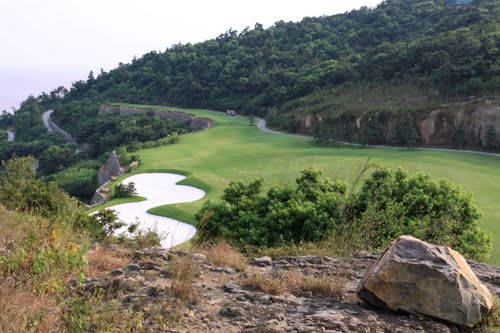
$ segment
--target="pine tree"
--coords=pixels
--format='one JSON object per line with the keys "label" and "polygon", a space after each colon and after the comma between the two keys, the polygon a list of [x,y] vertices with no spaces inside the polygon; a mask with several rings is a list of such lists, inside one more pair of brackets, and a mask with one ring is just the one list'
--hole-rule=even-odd
{"label": "pine tree", "polygon": [[452,136],[452,144],[460,149],[462,149],[465,143],[465,126],[463,122],[464,121],[460,121],[455,128],[455,129]]}
{"label": "pine tree", "polygon": [[484,144],[484,148],[489,151],[493,151],[497,148],[499,143],[498,140],[496,131],[495,127],[490,125],[487,132],[486,133]]}

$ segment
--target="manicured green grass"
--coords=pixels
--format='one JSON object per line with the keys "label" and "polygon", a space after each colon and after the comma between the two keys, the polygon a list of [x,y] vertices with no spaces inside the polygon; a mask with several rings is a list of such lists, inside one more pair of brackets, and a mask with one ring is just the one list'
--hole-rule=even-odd
{"label": "manicured green grass", "polygon": [[192,213],[184,210],[179,209],[174,205],[163,205],[165,206],[156,207],[148,210],[147,212],[151,214],[156,215],[170,217],[183,222],[196,226],[197,222]]}
{"label": "manicured green grass", "polygon": [[[263,176],[267,183],[293,183],[301,170],[312,166],[321,168],[326,176],[333,178],[338,177],[352,179],[359,167],[368,160],[390,168],[403,167],[412,172],[422,171],[430,174],[436,179],[446,179],[454,181],[473,193],[474,198],[483,214],[481,221],[483,229],[494,235],[494,250],[491,261],[496,264],[500,264],[500,196],[500,158],[462,153],[412,150],[404,149],[389,149],[354,147],[320,147],[312,145],[311,139],[281,136],[262,132],[256,126],[249,126],[248,118],[239,116],[233,117],[213,111],[166,108],[168,110],[177,110],[211,118],[216,122],[215,128],[181,136],[181,143],[136,152],[142,160],[140,167],[132,173],[151,172],[163,170],[185,170],[191,173],[189,177],[196,177],[191,184],[198,187],[206,186],[210,189],[205,198],[196,202],[172,205],[166,209],[153,209],[156,213],[175,214],[167,216],[182,219],[188,212],[190,216],[198,210],[206,199],[217,200],[220,196],[224,187],[232,180],[240,179],[247,181]],[[196,184],[197,181],[202,181],[204,185]],[[192,218],[185,221],[193,223]]]}
{"label": "manicured green grass", "polygon": [[127,203],[138,202],[148,200],[144,197],[138,196],[130,196],[132,197],[121,198],[117,198],[104,204],[96,206],[88,210],[87,213],[90,214],[99,210],[112,206]]}

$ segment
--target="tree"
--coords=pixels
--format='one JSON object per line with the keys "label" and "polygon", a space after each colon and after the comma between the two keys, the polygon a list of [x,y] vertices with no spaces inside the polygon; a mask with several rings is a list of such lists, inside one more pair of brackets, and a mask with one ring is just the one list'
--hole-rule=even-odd
{"label": "tree", "polygon": [[47,175],[55,173],[61,171],[66,168],[70,165],[76,160],[74,147],[69,145],[61,146],[55,145],[49,147],[44,151],[40,157],[39,164],[39,169],[41,174]]}
{"label": "tree", "polygon": [[455,129],[452,136],[452,144],[460,149],[462,149],[463,145],[465,144],[466,140],[465,126],[463,121],[460,121],[455,128]]}
{"label": "tree", "polygon": [[97,183],[97,168],[88,164],[79,164],[66,169],[50,177],[51,180],[55,180],[58,185],[71,196],[76,197],[84,201],[89,202],[98,186]]}
{"label": "tree", "polygon": [[34,215],[46,217],[52,222],[58,222],[64,225],[71,225],[75,220],[80,211],[77,206],[76,200],[70,198],[66,193],[59,189],[55,182],[45,182],[36,178],[35,171],[35,161],[33,157],[24,157],[22,158],[14,158],[2,163],[2,171],[0,177],[0,204],[11,210],[24,211]]}
{"label": "tree", "polygon": [[410,147],[414,146],[417,142],[419,137],[416,127],[413,121],[398,121],[392,130],[392,140],[393,144],[406,146]]}
{"label": "tree", "polygon": [[91,215],[84,219],[81,218],[79,228],[87,231],[91,237],[95,241],[103,241],[112,236],[115,231],[124,226],[126,226],[124,222],[119,220],[116,211],[106,209],[102,209],[97,212]]}
{"label": "tree", "polygon": [[136,194],[138,194],[137,193],[134,182],[130,182],[127,184],[119,184],[115,186],[114,191],[114,197],[117,198],[126,197],[130,197]]}
{"label": "tree", "polygon": [[494,126],[489,126],[488,130],[486,133],[484,143],[484,148],[489,151],[493,151],[497,148],[499,143],[498,140],[496,130]]}
{"label": "tree", "polygon": [[411,175],[403,169],[393,170],[382,168],[374,171],[370,177],[366,179],[359,193],[354,213],[365,232],[369,234],[375,248],[381,248],[387,245],[396,237],[406,234],[415,236],[429,242],[450,246],[470,258],[481,260],[485,260],[488,256],[491,249],[491,237],[480,230],[478,221],[481,215],[478,209],[473,202],[471,193],[465,191],[460,187],[446,180],[435,181],[429,175],[422,173]]}

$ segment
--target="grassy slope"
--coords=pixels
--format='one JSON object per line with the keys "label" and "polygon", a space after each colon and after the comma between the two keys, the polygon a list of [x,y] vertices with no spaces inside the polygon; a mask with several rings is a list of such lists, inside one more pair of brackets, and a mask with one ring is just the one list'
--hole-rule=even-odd
{"label": "grassy slope", "polygon": [[[374,162],[392,168],[403,167],[413,172],[422,171],[430,174],[436,178],[445,178],[460,184],[467,190],[473,192],[475,200],[483,213],[482,224],[484,229],[494,235],[494,251],[491,262],[500,265],[500,238],[498,234],[500,215],[500,211],[497,207],[500,194],[500,158],[450,152],[415,151],[390,149],[345,147],[337,148],[311,146],[311,139],[287,137],[264,133],[255,127],[250,126],[247,117],[230,117],[223,114],[200,110],[181,110],[212,118],[216,121],[216,128],[182,136],[181,143],[137,152],[142,161],[141,165],[134,173],[159,171],[173,169],[184,170],[192,173],[191,180],[194,186],[201,178],[206,189],[212,189],[204,199],[193,203],[179,204],[165,208],[153,209],[154,212],[184,219],[201,207],[205,199],[218,199],[223,188],[233,179],[251,180],[257,177],[264,177],[268,183],[282,183],[293,182],[301,170],[313,166],[321,168],[325,175],[333,178],[338,176],[346,178],[352,177],[358,168],[369,158]],[[172,107],[168,110],[180,110]],[[191,218],[187,222],[194,222]]]}

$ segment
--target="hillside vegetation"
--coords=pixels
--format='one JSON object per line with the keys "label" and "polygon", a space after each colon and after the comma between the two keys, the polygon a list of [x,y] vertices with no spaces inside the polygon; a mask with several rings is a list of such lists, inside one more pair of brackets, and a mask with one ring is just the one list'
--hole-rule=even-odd
{"label": "hillside vegetation", "polygon": [[90,73],[88,80],[76,82],[63,100],[63,106],[55,114],[55,118],[72,132],[83,125],[73,121],[76,114],[90,122],[97,113],[97,103],[106,101],[204,107],[221,110],[232,109],[263,115],[272,107],[282,108],[287,102],[313,94],[322,89],[347,85],[364,86],[373,83],[389,85],[408,84],[420,94],[434,100],[462,99],[466,96],[495,94],[500,84],[500,31],[497,19],[500,15],[500,0],[478,0],[463,8],[447,7],[444,0],[387,0],[374,9],[364,8],[343,14],[304,19],[300,22],[277,22],[266,30],[259,24],[239,32],[230,30],[213,39],[197,44],[173,45],[164,52],[150,52],[109,72]]}
{"label": "hillside vegetation", "polygon": [[[174,45],[161,52],[153,51],[107,72],[90,73],[87,80],[75,82],[69,90],[59,86],[51,92],[28,98],[14,115],[4,113],[0,120],[0,126],[12,129],[16,135],[16,142],[0,141],[0,159],[7,159],[15,155],[40,157],[42,175],[53,175],[72,167],[70,171],[55,177],[71,194],[87,201],[91,196],[97,167],[104,161],[111,150],[121,145],[157,140],[166,135],[192,131],[188,126],[149,115],[120,117],[97,114],[102,103],[119,102],[204,107],[216,110],[234,109],[249,114],[266,115],[270,125],[290,131],[310,131],[320,142],[349,141],[372,144],[394,144],[401,145],[428,144],[463,146],[496,150],[499,146],[495,128],[491,129],[488,142],[485,137],[486,128],[480,130],[480,135],[465,122],[461,128],[450,115],[447,133],[438,133],[438,139],[424,140],[418,124],[429,112],[444,103],[462,101],[471,97],[494,97],[500,85],[500,30],[496,19],[500,16],[500,0],[477,0],[464,7],[448,7],[443,0],[387,0],[375,8],[363,8],[339,15],[305,18],[299,22],[278,22],[266,29],[259,23],[240,32],[229,30],[213,39],[197,44]],[[76,148],[63,141],[61,137],[46,131],[41,121],[41,113],[48,109],[55,109],[52,117],[56,124],[76,138],[78,144],[87,144],[88,150],[76,158],[70,153]],[[409,125],[401,131],[395,131],[401,122]],[[86,170],[89,158],[93,160],[90,172]],[[365,117],[357,129],[356,118]]]}

